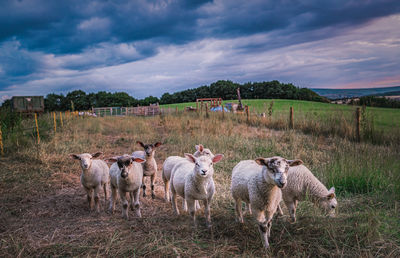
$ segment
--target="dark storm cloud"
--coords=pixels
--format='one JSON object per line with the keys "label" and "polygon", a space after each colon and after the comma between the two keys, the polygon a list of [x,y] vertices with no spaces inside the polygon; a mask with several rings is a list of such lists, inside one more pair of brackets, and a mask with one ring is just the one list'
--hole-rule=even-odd
{"label": "dark storm cloud", "polygon": [[[27,87],[34,84],[38,89],[41,83],[49,87],[55,83],[50,78],[58,77],[59,90],[71,89],[79,86],[82,79],[88,80],[81,83],[94,90],[96,85],[106,88],[111,86],[104,82],[108,78],[97,72],[90,73],[92,69],[110,68],[126,64],[135,63],[135,73],[139,71],[147,76],[136,75],[143,84],[150,84],[164,77],[171,85],[180,80],[191,81],[175,75],[180,71],[173,64],[180,52],[175,52],[178,48],[185,53],[185,57],[180,57],[182,62],[192,63],[189,57],[199,59],[206,55],[191,54],[201,49],[216,55],[221,52],[204,45],[217,40],[231,42],[226,46],[219,46],[215,49],[225,50],[230,54],[219,59],[212,56],[206,58],[204,66],[216,73],[215,78],[222,79],[263,80],[264,73],[260,72],[251,63],[237,64],[251,55],[255,56],[272,50],[279,60],[268,66],[272,67],[282,61],[278,49],[323,40],[339,36],[350,30],[373,22],[379,18],[400,12],[399,0],[375,1],[347,1],[342,0],[322,1],[268,1],[264,0],[240,1],[227,0],[217,1],[191,1],[179,0],[151,1],[139,0],[135,1],[123,0],[112,1],[102,0],[95,1],[81,0],[56,1],[42,0],[5,0],[0,3],[0,92],[6,90],[8,95],[14,87]],[[375,65],[385,64],[385,59],[376,59],[350,64],[346,68],[353,70],[358,65],[364,65],[369,69]],[[290,81],[292,71],[280,74]],[[159,56],[158,61],[151,60],[151,65],[141,62]],[[392,70],[398,67],[398,62],[390,60]],[[155,65],[161,74],[154,75],[151,70]],[[190,69],[198,71],[204,69],[192,65]],[[202,76],[210,74],[206,72],[192,76]],[[170,55],[165,49],[172,51],[176,56]],[[386,57],[397,56],[384,53]],[[124,81],[120,85],[131,85]],[[125,76],[121,73],[116,79]],[[192,48],[188,52],[185,46]],[[147,70],[141,70],[144,64]],[[248,70],[254,68],[257,72]],[[128,69],[127,74],[133,72]]]}
{"label": "dark storm cloud", "polygon": [[[238,1],[142,1],[81,1],[75,0],[65,1],[25,0],[23,1],[5,1],[0,12],[0,40],[6,40],[13,37],[20,41],[24,48],[57,54],[78,53],[101,42],[131,42],[151,39],[164,44],[179,44],[203,37],[219,38],[224,37],[233,37],[280,30],[284,34],[288,32],[303,32],[340,24],[344,26],[355,25],[366,22],[374,18],[400,12],[400,4],[396,1]],[[295,42],[297,38],[289,38]],[[155,54],[151,50],[148,54]]]}

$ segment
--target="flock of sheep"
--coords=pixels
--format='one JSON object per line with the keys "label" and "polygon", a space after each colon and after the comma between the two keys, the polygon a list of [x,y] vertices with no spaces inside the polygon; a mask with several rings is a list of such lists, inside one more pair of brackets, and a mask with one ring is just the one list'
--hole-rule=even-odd
{"label": "flock of sheep", "polygon": [[[246,204],[248,213],[253,214],[258,224],[262,240],[265,248],[269,247],[268,236],[269,238],[273,216],[277,211],[282,215],[280,203],[283,200],[288,208],[292,222],[296,220],[296,210],[298,203],[308,197],[328,214],[333,216],[337,203],[333,186],[329,191],[303,164],[302,160],[289,160],[276,156],[274,157],[240,161],[232,170],[231,193],[235,201],[236,217],[237,222],[243,223],[242,208],[242,201]],[[96,211],[100,212],[99,193],[103,187],[106,202],[108,198],[107,183],[111,185],[111,195],[109,209],[114,214],[115,206],[119,194],[122,205],[122,216],[128,220],[128,205],[127,192],[130,196],[130,209],[135,212],[136,216],[141,217],[139,197],[141,188],[143,188],[143,196],[146,197],[146,187],[144,183],[144,177],[149,176],[151,180],[151,194],[153,199],[155,198],[154,185],[157,168],[157,164],[155,160],[155,150],[162,143],[145,144],[139,141],[137,143],[145,150],[106,159],[106,161],[113,163],[109,169],[105,161],[96,159],[103,153],[99,152],[92,154],[70,154],[72,158],[79,160],[82,169],[81,182],[87,193],[87,198],[90,210],[95,207]],[[211,227],[210,205],[215,191],[213,176],[214,170],[213,165],[223,158],[222,154],[214,155],[211,151],[200,144],[195,146],[197,151],[193,154],[184,153],[185,157],[171,156],[166,159],[163,165],[162,177],[165,187],[165,198],[167,202],[171,201],[174,212],[179,215],[177,200],[178,195],[183,198],[183,209],[190,212],[196,227],[196,210],[200,208],[199,201],[203,201],[207,227]]]}

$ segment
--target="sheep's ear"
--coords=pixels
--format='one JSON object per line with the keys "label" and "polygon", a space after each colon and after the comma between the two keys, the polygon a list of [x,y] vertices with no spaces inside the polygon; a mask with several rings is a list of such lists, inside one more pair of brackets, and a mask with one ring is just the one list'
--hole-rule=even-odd
{"label": "sheep's ear", "polygon": [[154,147],[158,147],[162,145],[162,143],[160,142],[158,142],[154,144]]}
{"label": "sheep's ear", "polygon": [[140,145],[140,146],[144,148],[144,144],[140,141],[135,142]]}
{"label": "sheep's ear", "polygon": [[142,163],[146,161],[145,159],[137,158],[132,157],[132,160],[133,162]]}
{"label": "sheep's ear", "polygon": [[217,154],[213,157],[212,161],[213,163],[217,163],[222,160],[222,158],[225,156],[222,154]]}
{"label": "sheep's ear", "polygon": [[79,155],[75,154],[70,154],[70,157],[74,159],[80,160],[81,159]]}
{"label": "sheep's ear", "polygon": [[300,164],[303,164],[303,161],[299,159],[295,159],[297,160],[287,160],[288,163],[290,167],[302,165]]}
{"label": "sheep's ear", "polygon": [[193,163],[197,162],[196,161],[196,158],[191,154],[190,153],[186,153],[183,155],[187,158],[186,159]]}
{"label": "sheep's ear", "polygon": [[195,147],[197,151],[202,152],[203,152],[204,148],[205,147],[201,144],[197,145]]}
{"label": "sheep's ear", "polygon": [[267,168],[271,169],[273,168],[272,163],[274,163],[276,160],[276,158],[264,158],[260,157],[255,160],[257,164],[264,166],[268,167]]}
{"label": "sheep's ear", "polygon": [[105,159],[106,163],[107,162],[113,163],[118,161],[118,157],[113,157]]}
{"label": "sheep's ear", "polygon": [[255,162],[260,165],[263,166],[267,166],[267,163],[269,161],[261,157],[256,159],[255,158]]}
{"label": "sheep's ear", "polygon": [[102,152],[97,152],[91,155],[93,156],[91,157],[96,158],[103,154]]}
{"label": "sheep's ear", "polygon": [[329,190],[330,193],[335,193],[335,188],[333,187],[332,186]]}
{"label": "sheep's ear", "polygon": [[330,200],[336,197],[335,193],[334,192],[330,192],[327,196],[327,199]]}

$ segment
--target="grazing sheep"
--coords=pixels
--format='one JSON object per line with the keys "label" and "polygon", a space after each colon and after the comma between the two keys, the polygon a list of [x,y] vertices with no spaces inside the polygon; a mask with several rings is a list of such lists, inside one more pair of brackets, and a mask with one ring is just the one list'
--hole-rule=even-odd
{"label": "grazing sheep", "polygon": [[143,173],[143,169],[141,163],[146,161],[140,158],[136,158],[125,154],[125,155],[118,157],[109,158],[108,161],[116,163],[111,164],[110,170],[111,184],[111,197],[109,209],[113,214],[115,210],[115,205],[117,198],[117,190],[118,190],[122,203],[122,214],[123,218],[128,219],[128,203],[126,193],[129,193],[130,197],[131,205],[131,210],[135,210],[137,216],[141,217],[139,197],[140,195],[140,188],[142,183]]}
{"label": "grazing sheep", "polygon": [[337,201],[335,197],[335,188],[333,187],[328,190],[312,173],[308,168],[303,165],[295,167],[291,167],[288,172],[287,182],[287,186],[282,190],[283,199],[289,211],[292,221],[295,222],[296,220],[296,212],[298,201],[303,201],[307,196],[317,205],[325,211],[328,215],[333,215],[337,206]]}
{"label": "grazing sheep", "polygon": [[97,213],[100,211],[99,197],[99,193],[102,187],[104,191],[105,200],[107,200],[107,184],[109,181],[109,174],[108,176],[109,169],[106,163],[102,160],[93,160],[93,158],[96,158],[103,154],[102,152],[98,152],[93,154],[86,153],[80,154],[70,154],[70,157],[80,161],[82,172],[80,179],[83,186],[87,193],[87,200],[89,205],[89,209],[93,211],[93,196]]}
{"label": "grazing sheep", "polygon": [[218,162],[223,158],[223,154],[218,154],[211,158],[207,156],[195,157],[191,154],[185,153],[185,156],[188,162],[180,162],[173,168],[171,178],[172,205],[176,214],[179,215],[179,210],[177,206],[177,194],[184,198],[186,201],[195,226],[197,226],[195,211],[195,200],[202,200],[205,207],[205,214],[207,227],[211,227],[210,204],[215,191],[215,185],[212,177],[214,172],[213,164]]}
{"label": "grazing sheep", "polygon": [[[163,164],[162,177],[164,184],[165,195],[164,197],[166,202],[170,201],[170,197],[169,195],[170,193],[169,189],[170,187],[170,183],[171,173],[174,166],[181,161],[186,161],[186,158],[178,156],[170,156],[165,160]],[[197,157],[204,156],[202,155],[212,158],[214,157],[213,153],[207,148],[206,148],[201,144],[195,146],[196,150],[196,151],[193,155],[193,156]]]}
{"label": "grazing sheep", "polygon": [[242,207],[242,201],[248,204],[258,223],[261,236],[265,248],[269,248],[268,238],[270,235],[273,215],[277,210],[282,195],[281,190],[285,185],[287,181],[287,173],[290,166],[296,166],[301,164],[302,160],[287,160],[278,156],[269,158],[258,158],[255,160],[247,160],[241,161],[233,168],[232,175],[231,189],[232,195],[235,201],[237,220],[243,224]]}
{"label": "grazing sheep", "polygon": [[144,144],[140,141],[137,141],[137,145],[138,144],[145,150],[143,151],[136,151],[132,153],[132,156],[141,158],[146,160],[143,164],[142,162],[143,170],[143,180],[142,184],[143,190],[143,197],[147,196],[146,195],[146,186],[144,180],[144,178],[150,176],[151,180],[151,193],[152,199],[155,199],[154,186],[155,179],[157,171],[157,165],[156,161],[154,157],[155,153],[155,148],[156,148],[163,144],[160,142],[158,142],[154,144]]}

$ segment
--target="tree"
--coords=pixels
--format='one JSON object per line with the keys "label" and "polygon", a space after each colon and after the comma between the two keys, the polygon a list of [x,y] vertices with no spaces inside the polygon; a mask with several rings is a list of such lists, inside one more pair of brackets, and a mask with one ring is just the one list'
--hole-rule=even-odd
{"label": "tree", "polygon": [[51,111],[66,110],[64,107],[65,97],[64,98],[63,94],[58,94],[50,93],[52,94],[48,94],[44,100],[45,108],[47,111]]}
{"label": "tree", "polygon": [[66,96],[66,98],[68,101],[69,102],[73,101],[75,109],[76,110],[87,110],[90,108],[86,93],[84,91],[80,90],[74,90],[76,91],[69,92]]}

